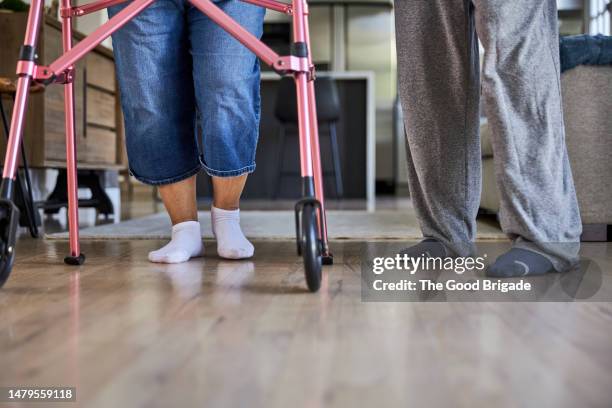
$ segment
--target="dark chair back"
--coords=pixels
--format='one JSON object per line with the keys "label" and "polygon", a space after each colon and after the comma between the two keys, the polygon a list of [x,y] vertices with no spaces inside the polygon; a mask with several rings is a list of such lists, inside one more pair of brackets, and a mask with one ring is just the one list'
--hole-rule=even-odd
{"label": "dark chair back", "polygon": [[[318,122],[333,122],[338,121],[340,114],[340,105],[337,87],[335,81],[329,77],[320,77],[315,80],[315,90]],[[287,123],[297,124],[298,120],[297,112],[296,89],[293,77],[283,77],[280,81],[275,106],[275,116],[280,122]]]}

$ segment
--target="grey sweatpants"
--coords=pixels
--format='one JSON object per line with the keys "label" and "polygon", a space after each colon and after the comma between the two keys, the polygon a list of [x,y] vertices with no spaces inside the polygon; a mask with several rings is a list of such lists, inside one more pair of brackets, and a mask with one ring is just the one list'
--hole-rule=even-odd
{"label": "grey sweatpants", "polygon": [[[500,219],[503,230],[514,240],[514,245],[537,251],[547,256],[559,271],[577,262],[581,222],[565,142],[560,86],[558,34],[556,0],[395,0],[399,82],[399,92],[403,106],[408,145],[409,188],[424,236],[438,239],[457,255],[465,256],[473,253],[476,234],[476,219],[481,194],[481,155],[479,133],[479,103],[481,87],[491,131],[497,184],[501,201]],[[485,50],[483,73],[480,81],[478,37]]]}

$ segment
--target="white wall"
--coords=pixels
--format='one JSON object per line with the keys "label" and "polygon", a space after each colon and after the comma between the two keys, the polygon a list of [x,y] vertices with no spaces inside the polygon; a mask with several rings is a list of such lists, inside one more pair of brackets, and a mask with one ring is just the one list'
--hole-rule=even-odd
{"label": "white wall", "polygon": [[587,0],[587,12],[589,24],[588,33],[593,35],[598,34],[611,35],[612,31],[612,17],[608,7],[611,2],[610,0]]}
{"label": "white wall", "polygon": [[[77,18],[76,21],[76,29],[81,32],[85,34],[89,34],[102,24],[108,20],[106,10],[101,10],[101,11]],[[94,1],[92,0],[78,0],[74,3],[77,5],[81,5]],[[103,42],[103,46],[112,47],[111,41],[110,37]]]}

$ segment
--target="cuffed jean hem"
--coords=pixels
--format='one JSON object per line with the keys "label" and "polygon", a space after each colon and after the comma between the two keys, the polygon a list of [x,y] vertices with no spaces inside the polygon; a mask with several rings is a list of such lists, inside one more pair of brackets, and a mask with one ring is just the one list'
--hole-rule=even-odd
{"label": "cuffed jean hem", "polygon": [[202,163],[202,167],[207,174],[211,176],[220,177],[233,177],[240,176],[244,174],[249,174],[254,172],[256,167],[255,162],[254,164],[235,170],[224,170],[224,171],[212,169]]}
{"label": "cuffed jean hem", "polygon": [[131,168],[129,170],[130,174],[134,176],[137,180],[143,183],[148,185],[157,186],[171,184],[184,180],[191,177],[196,174],[202,169],[202,165],[200,163],[198,166],[190,170],[179,175],[159,180],[155,180],[142,177],[133,172]]}

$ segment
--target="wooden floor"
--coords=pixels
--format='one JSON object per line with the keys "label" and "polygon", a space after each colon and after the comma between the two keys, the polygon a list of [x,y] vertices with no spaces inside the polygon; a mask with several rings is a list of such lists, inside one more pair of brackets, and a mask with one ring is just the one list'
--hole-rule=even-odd
{"label": "wooden floor", "polygon": [[[0,385],[77,386],[78,402],[63,405],[70,407],[362,407],[612,407],[612,303],[365,303],[361,301],[359,243],[335,243],[336,264],[327,268],[323,287],[317,295],[306,292],[300,261],[295,255],[293,242],[257,242],[254,261],[225,262],[212,255],[181,265],[156,265],[146,262],[146,253],[163,243],[155,241],[84,241],[87,264],[76,268],[60,263],[68,245],[64,242],[23,239],[18,246],[18,259],[11,278],[0,292]],[[612,285],[612,244],[606,244],[596,255],[604,271],[604,285]],[[207,243],[208,253],[215,253],[213,244]]]}

